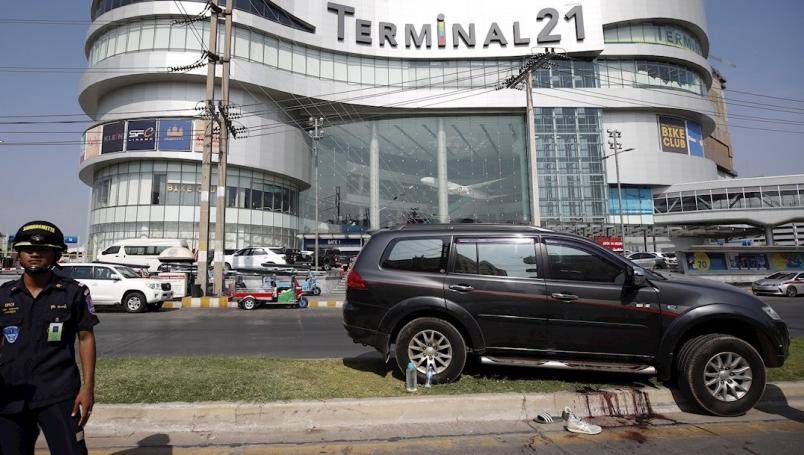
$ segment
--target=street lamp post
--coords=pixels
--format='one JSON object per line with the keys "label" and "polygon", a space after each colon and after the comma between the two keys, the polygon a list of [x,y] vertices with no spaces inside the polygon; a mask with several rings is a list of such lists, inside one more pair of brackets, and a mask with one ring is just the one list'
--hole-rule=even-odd
{"label": "street lamp post", "polygon": [[621,136],[621,132],[614,130],[608,130],[609,135],[612,139],[609,143],[610,147],[613,151],[612,154],[603,157],[603,161],[614,156],[618,194],[618,207],[620,231],[623,244],[623,255],[625,252],[625,240],[626,234],[624,226],[624,217],[622,199],[622,190],[619,163],[619,155],[622,153],[627,153],[636,149],[632,148],[622,150],[622,145],[618,140]]}

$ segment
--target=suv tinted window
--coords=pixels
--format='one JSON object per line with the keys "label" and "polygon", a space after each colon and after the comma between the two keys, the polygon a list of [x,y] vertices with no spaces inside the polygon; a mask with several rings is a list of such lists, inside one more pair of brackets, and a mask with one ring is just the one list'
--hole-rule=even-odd
{"label": "suv tinted window", "polygon": [[120,246],[112,246],[103,251],[101,254],[107,255],[110,254],[116,254],[119,252],[120,248]]}
{"label": "suv tinted window", "polygon": [[94,279],[101,280],[111,280],[117,276],[110,268],[106,267],[94,267]]}
{"label": "suv tinted window", "polygon": [[443,239],[412,239],[410,240],[400,240],[392,244],[390,252],[382,263],[382,267],[392,269],[421,272],[431,272],[436,273],[440,271],[443,263],[442,259],[445,248]]}
{"label": "suv tinted window", "polygon": [[539,278],[534,243],[532,239],[459,239],[456,245],[456,260],[453,268],[456,273],[476,274],[490,276],[503,276],[517,278]]}
{"label": "suv tinted window", "polygon": [[547,240],[547,253],[551,276],[554,280],[577,281],[609,283],[622,283],[624,279],[624,272],[623,268],[610,262],[602,257],[573,244],[551,240]]}
{"label": "suv tinted window", "polygon": [[92,267],[88,266],[69,266],[64,269],[69,271],[69,277],[76,280],[81,279],[93,279],[92,272]]}

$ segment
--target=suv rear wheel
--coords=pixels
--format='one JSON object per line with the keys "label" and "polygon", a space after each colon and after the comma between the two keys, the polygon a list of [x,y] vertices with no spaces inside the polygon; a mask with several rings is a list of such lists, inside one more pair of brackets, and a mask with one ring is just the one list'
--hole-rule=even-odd
{"label": "suv rear wheel", "polygon": [[738,338],[726,335],[712,334],[690,339],[680,351],[678,359],[679,385],[688,398],[704,410],[717,416],[735,416],[744,414],[756,404],[764,392],[766,379],[764,362],[758,352],[748,343]]}
{"label": "suv rear wheel", "polygon": [[424,317],[415,319],[404,326],[396,337],[395,350],[397,365],[404,374],[409,362],[413,362],[418,374],[419,382],[424,383],[429,365],[434,372],[432,383],[446,383],[455,381],[460,377],[466,362],[466,344],[461,334],[452,324],[437,318]]}

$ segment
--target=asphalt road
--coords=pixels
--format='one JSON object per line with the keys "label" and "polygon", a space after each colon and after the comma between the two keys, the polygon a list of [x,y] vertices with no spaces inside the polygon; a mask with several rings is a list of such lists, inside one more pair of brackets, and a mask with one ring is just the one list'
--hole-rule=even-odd
{"label": "asphalt road", "polygon": [[[101,323],[96,329],[99,356],[132,356],[247,355],[292,358],[322,358],[355,356],[375,351],[369,348],[353,343],[342,326],[341,309],[307,309],[264,307],[253,311],[201,309],[163,310],[157,313],[128,314],[114,308],[98,308]],[[804,298],[763,297],[789,324],[792,336],[804,336]]]}
{"label": "asphalt road", "polygon": [[783,319],[788,325],[791,336],[796,337],[804,336],[804,297],[793,298],[779,297],[768,297],[764,296],[760,298],[770,305]]}
{"label": "asphalt road", "polygon": [[129,314],[111,308],[97,309],[101,324],[96,327],[98,356],[144,356],[237,355],[295,358],[327,358],[356,356],[373,350],[352,342],[342,325],[341,309],[307,309],[264,307],[251,311],[232,309],[202,309],[162,310],[157,313]]}

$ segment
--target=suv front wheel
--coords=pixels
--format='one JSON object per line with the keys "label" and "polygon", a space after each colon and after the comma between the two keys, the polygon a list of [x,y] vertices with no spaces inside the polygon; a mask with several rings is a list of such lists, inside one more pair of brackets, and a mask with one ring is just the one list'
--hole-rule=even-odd
{"label": "suv front wheel", "polygon": [[123,306],[125,310],[130,313],[141,313],[147,311],[147,301],[145,296],[142,292],[134,291],[125,295],[123,299]]}
{"label": "suv front wheel", "polygon": [[410,361],[417,369],[419,383],[425,383],[428,367],[433,371],[432,383],[448,383],[457,380],[463,371],[467,355],[466,344],[461,334],[452,324],[437,318],[424,317],[412,320],[403,327],[396,338],[395,349],[395,354],[398,367],[404,373]]}
{"label": "suv front wheel", "polygon": [[759,353],[748,343],[738,338],[726,335],[712,334],[691,339],[683,346],[678,359],[679,385],[689,398],[700,407],[709,413],[720,416],[739,416],[750,410],[759,400],[764,392],[766,380],[764,363]]}

